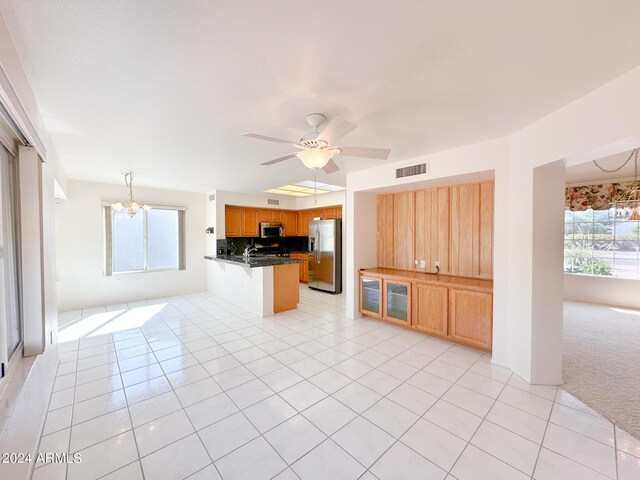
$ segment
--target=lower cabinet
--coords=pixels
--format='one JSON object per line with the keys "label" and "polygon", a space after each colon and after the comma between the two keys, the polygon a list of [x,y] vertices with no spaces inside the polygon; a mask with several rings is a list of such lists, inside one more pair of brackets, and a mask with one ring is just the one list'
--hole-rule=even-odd
{"label": "lower cabinet", "polygon": [[428,333],[445,337],[448,335],[449,298],[449,289],[445,287],[435,286],[427,284],[413,283],[413,327]]}
{"label": "lower cabinet", "polygon": [[411,283],[407,282],[383,279],[383,286],[384,297],[383,308],[383,318],[400,324],[407,325],[411,325]]}
{"label": "lower cabinet", "polygon": [[491,349],[492,343],[492,294],[487,293],[464,290],[451,289],[450,296],[450,310],[449,333],[450,337],[470,345],[485,349]]}
{"label": "lower cabinet", "polygon": [[[490,351],[492,347],[492,315],[493,311],[492,282],[488,280],[479,280],[440,275],[432,278],[431,284],[422,274],[391,269],[375,269],[375,275],[367,274],[367,270],[360,271],[360,310],[362,314],[381,319],[439,337],[484,350]],[[380,273],[390,271],[394,272],[387,275]]]}
{"label": "lower cabinet", "polygon": [[382,315],[382,279],[361,275],[360,280],[360,311],[364,314],[371,316],[380,318]]}

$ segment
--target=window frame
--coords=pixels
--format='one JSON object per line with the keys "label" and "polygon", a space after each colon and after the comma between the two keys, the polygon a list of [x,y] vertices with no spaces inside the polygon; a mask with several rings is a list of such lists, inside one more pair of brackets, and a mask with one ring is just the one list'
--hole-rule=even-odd
{"label": "window frame", "polygon": [[103,203],[104,249],[104,276],[113,276],[148,273],[177,271],[186,270],[186,253],[185,244],[186,240],[185,225],[185,219],[186,207],[159,205],[150,205],[151,209],[164,210],[174,210],[178,211],[178,264],[177,268],[148,268],[148,213],[143,209],[143,264],[144,268],[140,270],[120,271],[114,271],[113,258],[113,230],[112,203]]}
{"label": "window frame", "polygon": [[[634,277],[628,277],[616,275],[616,262],[617,258],[615,245],[617,245],[619,232],[616,226],[628,221],[609,216],[612,230],[612,237],[611,241],[614,246],[611,251],[611,274],[608,275],[593,273],[593,267],[590,273],[586,273],[570,271],[564,271],[564,275],[587,276],[601,278],[610,278],[620,280],[640,281],[640,232],[635,240],[636,244],[636,272]],[[590,239],[591,247],[589,250],[591,254],[590,257],[582,257],[593,260],[598,258],[602,260],[606,257],[599,257],[594,254],[601,250],[593,248],[596,242],[594,235],[593,226],[597,223],[603,223],[595,218],[595,210],[589,208],[584,211],[591,211],[592,220],[575,222],[575,214],[583,211],[576,211],[565,208],[565,219],[563,223],[565,231],[569,224],[573,228],[577,224],[591,225]],[[572,212],[572,218],[571,223],[567,222],[566,217],[566,212]],[[566,261],[566,247],[563,253],[563,261]],[[565,232],[564,237],[565,247],[567,240],[567,236]],[[640,220],[637,224],[640,225]]]}

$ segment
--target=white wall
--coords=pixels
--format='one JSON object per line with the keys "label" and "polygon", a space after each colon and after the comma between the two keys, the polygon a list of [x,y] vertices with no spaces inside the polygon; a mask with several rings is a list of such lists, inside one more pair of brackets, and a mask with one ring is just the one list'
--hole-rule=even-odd
{"label": "white wall", "polygon": [[179,206],[185,206],[186,270],[136,273],[104,276],[104,237],[102,203],[125,199],[127,192],[125,185],[115,185],[68,180],[67,199],[57,205],[57,248],[59,275],[58,306],[60,311],[146,299],[206,291],[206,248],[205,195],[201,194],[135,187],[134,193],[137,200],[152,204]]}
{"label": "white wall", "polygon": [[300,197],[296,199],[296,209],[301,210],[319,208],[337,205],[344,205],[346,200],[346,190],[319,195],[316,197],[312,196],[308,197]]}
{"label": "white wall", "polygon": [[564,274],[564,297],[565,299],[640,309],[640,281],[631,279],[626,279],[586,275]]}

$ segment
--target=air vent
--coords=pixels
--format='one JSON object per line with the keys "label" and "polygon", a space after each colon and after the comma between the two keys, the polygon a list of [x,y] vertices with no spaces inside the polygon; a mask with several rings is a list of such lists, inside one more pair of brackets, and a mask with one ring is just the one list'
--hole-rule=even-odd
{"label": "air vent", "polygon": [[278,205],[280,204],[280,200],[276,199],[267,199],[267,203],[270,205]]}
{"label": "air vent", "polygon": [[215,201],[215,194],[210,194],[209,197],[209,201]]}
{"label": "air vent", "polygon": [[422,163],[424,164],[419,164],[411,166],[396,169],[396,178],[401,178],[411,176],[419,175],[427,173],[427,163]]}

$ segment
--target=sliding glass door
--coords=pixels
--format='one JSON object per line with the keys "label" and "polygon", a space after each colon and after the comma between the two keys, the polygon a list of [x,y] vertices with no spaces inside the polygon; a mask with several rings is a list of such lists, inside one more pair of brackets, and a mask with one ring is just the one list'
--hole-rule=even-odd
{"label": "sliding glass door", "polygon": [[5,365],[22,342],[22,324],[20,302],[19,241],[17,174],[17,160],[0,144],[0,301],[0,342],[3,351],[0,352],[0,358]]}

